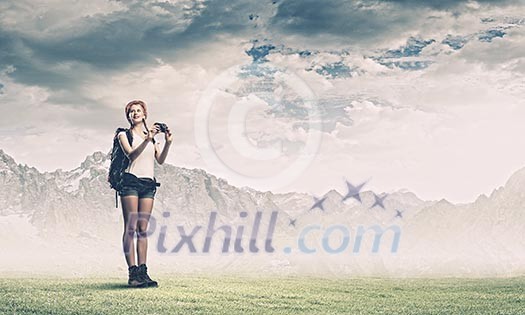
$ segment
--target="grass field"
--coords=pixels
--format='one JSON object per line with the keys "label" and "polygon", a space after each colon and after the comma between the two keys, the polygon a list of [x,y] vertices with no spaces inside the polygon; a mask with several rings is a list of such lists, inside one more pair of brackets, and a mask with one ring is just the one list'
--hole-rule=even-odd
{"label": "grass field", "polygon": [[172,277],[156,277],[159,282],[160,288],[128,289],[125,285],[125,279],[61,279],[57,278],[45,279],[16,278],[0,280],[0,314],[211,314],[420,314],[525,314],[525,278],[499,279],[435,279],[386,279],[364,278],[337,280],[313,278],[267,278],[171,276]]}

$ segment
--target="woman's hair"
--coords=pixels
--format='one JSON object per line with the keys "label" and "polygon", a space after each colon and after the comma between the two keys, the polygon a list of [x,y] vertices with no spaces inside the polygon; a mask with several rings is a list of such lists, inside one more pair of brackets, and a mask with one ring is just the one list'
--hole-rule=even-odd
{"label": "woman's hair", "polygon": [[142,108],[145,116],[147,119],[147,108],[146,103],[140,100],[133,100],[126,105],[125,110],[126,118],[130,124],[132,123],[130,118],[129,117],[129,113],[131,109],[131,106],[136,105],[140,105]]}

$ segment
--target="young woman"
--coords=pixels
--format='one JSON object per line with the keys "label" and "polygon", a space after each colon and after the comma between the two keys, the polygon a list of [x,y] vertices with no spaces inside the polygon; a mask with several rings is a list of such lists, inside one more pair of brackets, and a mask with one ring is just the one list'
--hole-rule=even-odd
{"label": "young woman", "polygon": [[[134,287],[158,286],[157,282],[151,279],[147,272],[146,260],[147,256],[147,235],[148,225],[152,210],[156,188],[156,183],[154,177],[154,159],[161,165],[165,161],[173,138],[170,130],[166,126],[164,144],[163,148],[153,139],[160,131],[160,126],[155,124],[149,130],[146,124],[147,108],[143,101],[136,100],[128,103],[125,108],[126,117],[131,126],[132,143],[129,142],[125,131],[117,135],[121,146],[129,160],[129,164],[123,175],[123,186],[119,191],[122,206],[124,222],[123,247],[129,273],[128,285]],[[135,257],[135,246],[134,237],[135,233],[137,237],[136,247],[137,263]]]}

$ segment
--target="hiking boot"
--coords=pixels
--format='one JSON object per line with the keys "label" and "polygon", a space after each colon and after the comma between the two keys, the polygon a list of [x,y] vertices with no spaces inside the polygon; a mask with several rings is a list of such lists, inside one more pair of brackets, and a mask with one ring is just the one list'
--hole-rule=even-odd
{"label": "hiking boot", "polygon": [[131,287],[136,288],[147,287],[148,285],[145,279],[142,278],[139,274],[139,268],[134,265],[128,268],[129,275],[128,282],[128,286]]}
{"label": "hiking boot", "polygon": [[148,287],[158,287],[158,283],[150,278],[147,272],[147,266],[144,264],[142,264],[138,266],[138,274],[140,279],[146,283]]}

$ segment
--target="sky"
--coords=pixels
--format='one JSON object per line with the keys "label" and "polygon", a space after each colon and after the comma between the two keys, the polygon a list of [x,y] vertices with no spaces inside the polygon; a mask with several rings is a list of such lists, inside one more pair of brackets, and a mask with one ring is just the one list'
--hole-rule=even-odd
{"label": "sky", "polygon": [[46,171],[75,169],[93,151],[110,151],[114,129],[125,125],[124,104],[137,98],[149,105],[148,123],[166,122],[175,134],[167,162],[185,168],[201,168],[235,185],[276,192],[305,192],[320,196],[331,189],[345,193],[345,179],[355,184],[367,181],[365,189],[388,192],[407,190],[426,200],[446,199],[455,202],[472,202],[481,194],[489,194],[525,164],[525,9],[524,1],[335,1],[287,0],[253,1],[126,1],[0,0],[0,148],[18,162]]}

